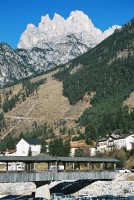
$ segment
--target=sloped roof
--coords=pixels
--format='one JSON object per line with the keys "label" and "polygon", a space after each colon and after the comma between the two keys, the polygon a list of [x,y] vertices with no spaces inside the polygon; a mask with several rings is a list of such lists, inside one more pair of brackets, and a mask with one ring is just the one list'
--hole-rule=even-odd
{"label": "sloped roof", "polygon": [[107,140],[109,138],[101,138],[98,140],[98,142],[102,142]]}
{"label": "sloped roof", "polygon": [[122,135],[118,136],[120,135],[111,134],[106,138],[101,138],[97,141],[100,142],[102,142],[108,140],[109,137],[113,138],[115,140],[124,139],[128,137],[129,136],[130,136],[134,137],[133,134],[126,134]]}
{"label": "sloped roof", "polygon": [[24,139],[28,144],[33,145],[41,145],[41,140],[39,139]]}
{"label": "sloped roof", "polygon": [[61,162],[79,162],[88,163],[86,162],[99,163],[103,162],[110,163],[115,163],[120,161],[114,158],[104,158],[88,157],[54,157],[43,155],[39,155],[37,156],[0,156],[0,162],[19,162],[17,161],[24,162],[30,162],[28,163],[37,162],[52,162],[56,161]]}
{"label": "sloped roof", "polygon": [[132,136],[132,134],[126,134],[122,135],[118,136],[120,137],[113,138],[116,140],[120,139],[124,139],[130,136]]}
{"label": "sloped roof", "polygon": [[75,148],[82,147],[80,148],[86,147],[90,147],[90,145],[88,145],[85,143],[71,143],[70,146],[71,144],[71,148]]}

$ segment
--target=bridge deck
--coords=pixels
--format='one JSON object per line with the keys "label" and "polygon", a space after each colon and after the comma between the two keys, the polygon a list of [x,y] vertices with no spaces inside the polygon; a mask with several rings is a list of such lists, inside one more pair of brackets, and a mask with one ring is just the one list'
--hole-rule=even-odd
{"label": "bridge deck", "polygon": [[106,171],[82,172],[81,171],[77,172],[76,171],[72,172],[63,172],[51,171],[53,172],[48,171],[44,171],[38,172],[40,171],[30,172],[23,171],[19,172],[0,172],[0,182],[3,183],[7,183],[12,182],[10,183],[23,182],[34,182],[45,181],[43,182],[52,181],[69,180],[82,180],[86,179],[93,180],[111,180],[115,178],[116,172],[114,171],[107,171],[106,169]]}
{"label": "bridge deck", "polygon": [[[0,156],[0,162],[5,163],[6,163],[5,171],[0,172],[0,181],[1,183],[14,182],[29,182],[48,181],[69,180],[89,179],[92,180],[94,179],[99,180],[112,180],[115,176],[115,170],[116,164],[119,160],[112,158],[103,158],[85,157],[87,158],[79,157],[55,157],[45,156],[40,155],[38,156]],[[58,169],[59,164],[62,163],[64,167],[64,171],[49,171],[51,162],[52,163],[54,163]],[[36,163],[42,163],[40,162],[47,163],[48,167],[46,171],[40,171],[36,170]],[[19,162],[25,163],[25,171],[17,171],[16,164]],[[11,164],[15,163],[15,170],[13,171],[7,171],[11,169],[9,169],[9,164],[13,163]],[[83,162],[88,170],[89,171],[81,171],[81,167],[80,166]],[[67,169],[67,165],[69,164],[71,163],[73,171],[66,171]],[[102,171],[94,171],[95,169],[95,164],[100,165],[100,170]],[[78,169],[79,170],[75,171],[75,167],[76,163]],[[107,166],[109,166],[110,163],[110,168]],[[113,171],[110,170],[113,169]],[[109,172],[108,169],[109,168]]]}

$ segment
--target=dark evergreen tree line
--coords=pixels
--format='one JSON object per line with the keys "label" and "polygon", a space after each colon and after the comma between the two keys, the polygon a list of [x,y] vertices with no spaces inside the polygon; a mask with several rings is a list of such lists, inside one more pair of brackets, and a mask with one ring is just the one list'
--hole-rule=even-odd
{"label": "dark evergreen tree line", "polygon": [[49,154],[52,156],[69,156],[70,154],[70,149],[71,149],[70,145],[70,141],[66,141],[64,144],[63,141],[60,137],[59,139],[55,139],[50,142],[49,150]]}
{"label": "dark evergreen tree line", "polygon": [[6,128],[6,124],[5,120],[4,115],[1,111],[0,113],[0,132],[4,129]]}
{"label": "dark evergreen tree line", "polygon": [[[69,63],[70,67],[66,68],[54,76],[63,82],[64,91],[63,92],[65,96],[69,99],[70,103],[74,105],[80,100],[81,100],[86,93],[94,92],[94,96],[91,101],[92,108],[86,110],[80,118],[79,121],[80,124],[86,126],[86,140],[89,142],[91,134],[94,139],[101,135],[105,135],[113,130],[120,129],[123,133],[127,133],[134,130],[134,125],[133,110],[130,114],[128,108],[124,107],[123,102],[130,94],[134,89],[134,46],[132,45],[134,41],[134,18],[120,30],[116,30],[114,34],[86,53],[75,59]],[[83,67],[79,70],[73,74],[69,72],[79,64]]]}

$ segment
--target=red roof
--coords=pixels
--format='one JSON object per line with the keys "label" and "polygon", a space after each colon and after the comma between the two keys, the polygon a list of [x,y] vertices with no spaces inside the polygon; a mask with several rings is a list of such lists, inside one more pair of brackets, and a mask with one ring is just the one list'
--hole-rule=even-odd
{"label": "red roof", "polygon": [[81,147],[82,148],[91,146],[86,144],[87,143],[71,143],[70,146],[71,144],[71,148],[77,148]]}

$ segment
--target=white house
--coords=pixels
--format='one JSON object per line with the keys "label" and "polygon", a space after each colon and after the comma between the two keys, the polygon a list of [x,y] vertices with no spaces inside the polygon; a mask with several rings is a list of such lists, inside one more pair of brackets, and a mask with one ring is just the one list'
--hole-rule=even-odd
{"label": "white house", "polygon": [[121,136],[113,134],[111,134],[106,138],[102,138],[98,140],[97,152],[98,151],[102,153],[106,152],[107,151],[111,151],[115,149],[122,149],[124,146],[127,150],[131,150],[133,148],[134,140],[134,134],[130,134],[132,135],[128,134],[122,135]]}
{"label": "white house", "polygon": [[16,155],[19,156],[26,156],[30,153],[28,152],[31,151],[32,156],[39,155],[41,151],[41,141],[38,139],[24,139],[22,138],[18,143],[16,146]]}
{"label": "white house", "polygon": [[131,150],[132,148],[132,146],[134,142],[134,134],[130,135],[126,135],[120,136],[120,137],[115,139],[115,147],[116,145],[117,149],[122,149],[120,148],[124,147],[128,150]]}
{"label": "white house", "polygon": [[107,138],[100,138],[98,141],[97,147],[96,151],[99,152],[103,153],[107,151],[108,151],[108,142]]}

